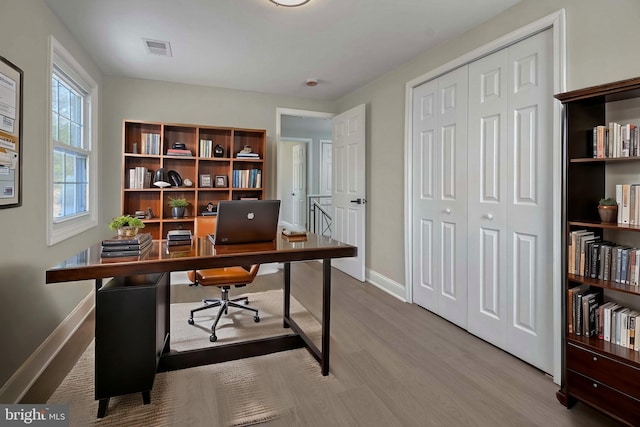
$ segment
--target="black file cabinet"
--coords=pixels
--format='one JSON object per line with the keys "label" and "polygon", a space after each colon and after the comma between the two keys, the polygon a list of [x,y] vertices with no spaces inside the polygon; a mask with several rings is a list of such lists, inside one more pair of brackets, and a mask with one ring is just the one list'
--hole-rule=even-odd
{"label": "black file cabinet", "polygon": [[159,360],[167,341],[169,332],[166,317],[169,274],[162,273],[113,278],[97,291],[96,304],[95,345],[95,399],[99,400],[98,419],[105,416],[110,397],[138,392],[142,393],[144,403],[148,405]]}

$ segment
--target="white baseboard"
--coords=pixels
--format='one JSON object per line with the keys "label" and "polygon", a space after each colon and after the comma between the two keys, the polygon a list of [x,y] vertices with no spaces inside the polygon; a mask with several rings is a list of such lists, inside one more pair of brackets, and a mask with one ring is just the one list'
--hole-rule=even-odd
{"label": "white baseboard", "polygon": [[390,279],[372,270],[368,269],[366,271],[366,280],[373,285],[389,294],[394,297],[406,303],[405,294],[405,287],[401,284]]}
{"label": "white baseboard", "polygon": [[18,403],[52,360],[84,321],[94,308],[95,304],[95,290],[92,290],[56,328],[45,340],[27,359],[0,389],[0,402],[11,403]]}

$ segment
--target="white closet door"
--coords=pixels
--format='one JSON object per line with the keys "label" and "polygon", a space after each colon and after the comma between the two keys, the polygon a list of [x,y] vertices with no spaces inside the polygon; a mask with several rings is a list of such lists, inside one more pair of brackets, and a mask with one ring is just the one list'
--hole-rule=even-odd
{"label": "white closet door", "polygon": [[469,331],[547,372],[552,370],[552,306],[551,302],[552,268],[552,116],[552,72],[550,62],[552,47],[551,31],[546,31],[469,65],[470,84],[469,105],[470,110],[469,155],[472,160],[469,166],[469,253]]}
{"label": "white closet door", "polygon": [[412,252],[413,282],[413,295],[415,303],[435,313],[439,313],[437,284],[439,280],[439,269],[434,265],[438,263],[434,250],[440,245],[435,232],[438,207],[436,191],[437,183],[435,178],[439,175],[437,158],[438,122],[437,112],[438,106],[438,80],[432,80],[414,89],[413,104],[413,126],[412,130],[413,152],[412,168],[413,172],[413,211],[412,215],[414,235]]}
{"label": "white closet door", "polygon": [[467,277],[466,273],[467,197],[466,171],[467,161],[467,112],[468,80],[467,67],[461,67],[436,80],[424,84],[414,92],[413,142],[414,200],[413,225],[416,235],[413,246],[414,288],[415,302],[464,328],[467,323]]}
{"label": "white closet door", "polygon": [[553,75],[551,62],[553,49],[552,31],[548,30],[511,46],[508,50],[509,77],[508,120],[509,145],[507,151],[509,162],[507,191],[510,196],[508,207],[508,234],[507,250],[509,257],[507,265],[508,287],[508,351],[546,372],[552,372],[552,319],[553,315],[552,296],[553,235],[552,212],[553,177],[552,130]]}
{"label": "white closet door", "polygon": [[468,331],[501,348],[506,348],[507,344],[507,217],[507,147],[508,143],[507,124],[507,53],[506,49],[469,64],[469,181],[469,263],[468,278],[469,318]]}

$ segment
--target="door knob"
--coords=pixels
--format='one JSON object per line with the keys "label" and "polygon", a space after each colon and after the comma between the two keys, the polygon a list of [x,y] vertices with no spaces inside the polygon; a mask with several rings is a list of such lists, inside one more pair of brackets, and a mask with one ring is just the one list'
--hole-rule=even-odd
{"label": "door knob", "polygon": [[351,203],[361,204],[365,204],[366,203],[366,199],[362,198],[358,198],[354,200],[351,200]]}
{"label": "door knob", "polygon": [[451,209],[449,208],[447,208],[443,211],[447,214],[451,214]]}
{"label": "door knob", "polygon": [[492,220],[493,219],[493,215],[491,214],[487,214],[486,217],[488,220]]}

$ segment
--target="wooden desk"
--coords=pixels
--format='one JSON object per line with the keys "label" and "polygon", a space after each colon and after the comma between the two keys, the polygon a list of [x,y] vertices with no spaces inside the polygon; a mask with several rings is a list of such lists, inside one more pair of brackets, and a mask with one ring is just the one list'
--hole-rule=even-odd
{"label": "wooden desk", "polygon": [[[96,281],[96,291],[101,290],[103,278],[119,278],[209,268],[277,262],[284,263],[284,277],[283,326],[294,332],[280,336],[187,351],[173,351],[170,346],[170,305],[162,302],[159,315],[164,322],[164,328],[159,327],[165,338],[157,366],[158,372],[180,369],[273,353],[305,346],[318,361],[323,375],[329,374],[330,311],[331,293],[331,259],[357,256],[357,248],[325,237],[309,233],[307,240],[289,239],[280,235],[274,242],[236,245],[212,245],[206,237],[195,237],[191,246],[180,246],[168,248],[165,241],[154,241],[151,250],[141,258],[116,258],[102,259],[100,244],[96,244],[46,271],[46,283],[53,283],[92,279]],[[290,316],[291,261],[319,260],[323,261],[322,333],[320,350]],[[98,417],[105,416],[110,396],[95,396],[100,401]],[[163,286],[167,294],[157,300],[170,302],[170,284]],[[145,404],[149,401],[149,390],[141,390]],[[97,312],[102,309],[96,305],[96,315],[105,314]],[[129,295],[126,290],[121,295]],[[132,323],[131,328],[137,327]]]}

